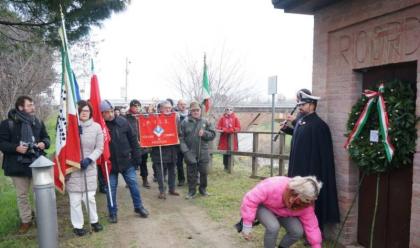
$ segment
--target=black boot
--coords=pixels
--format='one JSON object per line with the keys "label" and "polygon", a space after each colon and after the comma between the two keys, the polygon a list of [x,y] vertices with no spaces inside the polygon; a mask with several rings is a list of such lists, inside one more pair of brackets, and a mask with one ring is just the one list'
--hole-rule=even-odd
{"label": "black boot", "polygon": [[139,217],[146,218],[147,218],[149,214],[149,212],[143,207],[139,207],[141,208],[135,208],[134,211],[135,212],[139,214],[141,216]]}
{"label": "black boot", "polygon": [[150,189],[149,188],[151,187],[148,181],[147,177],[142,177],[143,183],[143,187]]}
{"label": "black boot", "polygon": [[91,224],[92,229],[94,232],[98,232],[103,230],[103,226],[98,222],[96,223]]}
{"label": "black boot", "polygon": [[83,236],[87,233],[85,229],[81,228],[82,229],[74,228],[73,231],[77,236]]}

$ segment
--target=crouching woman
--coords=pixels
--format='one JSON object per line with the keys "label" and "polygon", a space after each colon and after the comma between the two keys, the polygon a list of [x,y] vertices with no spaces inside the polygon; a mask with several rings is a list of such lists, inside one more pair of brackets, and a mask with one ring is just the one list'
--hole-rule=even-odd
{"label": "crouching woman", "polygon": [[[81,139],[83,158],[80,162],[80,170],[75,170],[66,177],[66,187],[69,194],[70,204],[70,212],[71,222],[73,226],[73,231],[76,235],[81,236],[85,235],[86,231],[83,227],[84,221],[82,209],[82,201],[86,207],[89,206],[89,221],[92,227],[93,231],[98,232],[103,228],[98,219],[95,197],[97,186],[97,172],[96,161],[103,152],[104,142],[104,137],[100,125],[92,120],[92,106],[88,102],[81,100],[78,104],[79,117],[82,130]],[[86,188],[84,178],[86,175],[87,188],[87,192],[89,204],[86,201]]]}
{"label": "crouching woman", "polygon": [[312,176],[304,177],[297,176],[292,178],[278,176],[263,180],[247,193],[245,195],[241,207],[241,214],[243,221],[242,235],[247,240],[251,240],[251,234],[252,224],[256,219],[265,227],[264,244],[264,248],[272,248],[276,247],[276,242],[281,225],[286,229],[286,234],[281,241],[279,247],[285,248],[291,246],[305,234],[307,240],[312,248],[320,248],[322,243],[322,236],[314,210],[314,203],[318,196],[322,186],[322,183]]}

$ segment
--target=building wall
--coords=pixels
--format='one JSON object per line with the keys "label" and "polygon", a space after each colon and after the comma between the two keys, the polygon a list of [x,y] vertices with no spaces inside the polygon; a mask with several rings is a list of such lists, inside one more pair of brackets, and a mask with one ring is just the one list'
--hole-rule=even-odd
{"label": "building wall", "polygon": [[[329,123],[332,133],[336,166],[336,174],[341,214],[343,219],[357,190],[359,173],[357,168],[349,159],[348,152],[342,147],[345,142],[346,122],[352,106],[360,96],[362,91],[362,76],[353,70],[381,65],[411,61],[417,61],[417,96],[420,96],[420,0],[354,0],[352,1],[343,1],[314,13],[314,47],[313,88],[314,94],[322,97],[318,110],[321,117]],[[410,247],[420,247],[420,142],[417,142],[416,153],[414,158],[413,179],[413,191],[411,221]],[[358,211],[356,202],[354,209],[350,214],[342,234],[341,243],[346,245],[353,244],[357,241],[357,215]],[[335,238],[336,226],[326,232],[330,238]],[[420,97],[417,97],[416,115],[420,115]],[[420,137],[420,125],[417,125],[418,137]]]}

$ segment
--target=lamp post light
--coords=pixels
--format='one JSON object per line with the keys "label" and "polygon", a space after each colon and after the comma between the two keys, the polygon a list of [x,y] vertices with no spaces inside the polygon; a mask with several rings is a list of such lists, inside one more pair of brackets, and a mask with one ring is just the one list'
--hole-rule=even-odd
{"label": "lamp post light", "polygon": [[40,248],[58,248],[58,230],[57,217],[56,198],[54,186],[53,172],[52,167],[54,163],[44,156],[40,156],[31,164],[33,180],[33,189],[35,194],[36,210],[37,218],[36,216],[38,243]]}

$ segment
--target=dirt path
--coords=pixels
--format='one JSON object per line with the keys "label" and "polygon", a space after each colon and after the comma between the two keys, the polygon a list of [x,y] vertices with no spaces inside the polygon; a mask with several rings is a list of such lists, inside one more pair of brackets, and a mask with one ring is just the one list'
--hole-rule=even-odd
{"label": "dirt path", "polygon": [[[185,188],[181,189],[177,189],[181,194],[181,196],[168,196],[166,200],[161,200],[157,198],[158,191],[157,187],[157,183],[152,183],[152,189],[144,189],[141,185],[141,194],[145,206],[150,212],[149,218],[145,219],[139,217],[134,213],[130,195],[128,189],[125,188],[125,183],[120,176],[118,194],[118,204],[119,210],[118,216],[119,220],[117,224],[110,224],[106,226],[106,231],[107,247],[142,247],[140,248],[189,247],[196,248],[215,247],[220,248],[229,247],[252,247],[240,240],[232,226],[224,226],[211,220],[207,215],[204,210],[196,206],[191,202],[184,199],[185,193]],[[211,195],[207,200],[211,200]]]}

